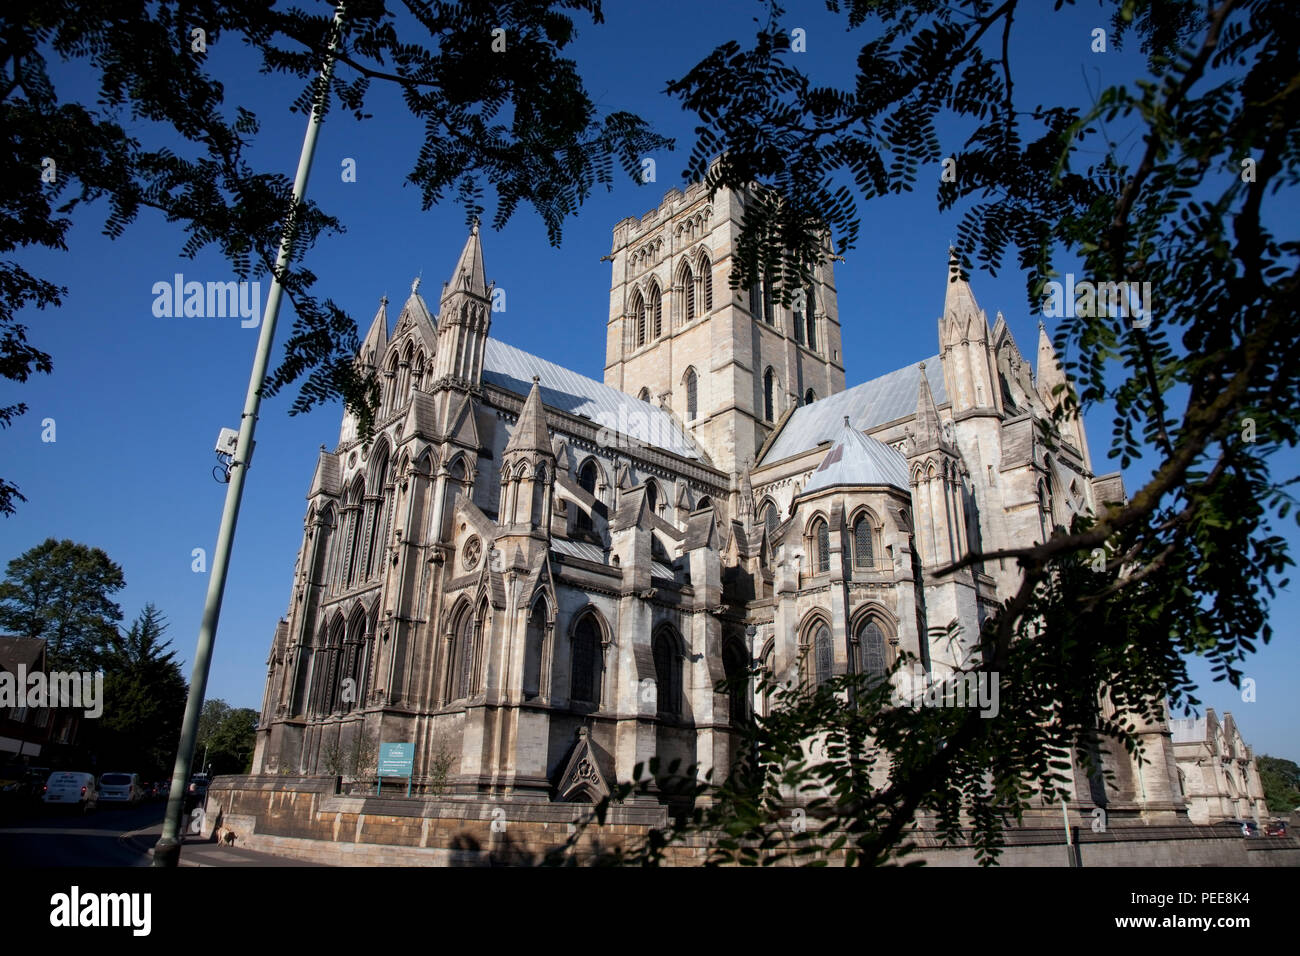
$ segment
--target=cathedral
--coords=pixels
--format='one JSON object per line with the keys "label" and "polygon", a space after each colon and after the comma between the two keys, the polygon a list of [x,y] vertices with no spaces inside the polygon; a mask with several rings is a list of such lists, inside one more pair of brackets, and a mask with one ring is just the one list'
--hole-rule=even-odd
{"label": "cathedral", "polygon": [[[736,757],[739,727],[770,704],[741,681],[718,687],[759,660],[775,673],[815,683],[846,672],[882,673],[906,650],[937,680],[964,665],[982,622],[1017,585],[1015,563],[991,562],[939,577],[934,572],[964,555],[1040,541],[1073,515],[1125,496],[1119,474],[1095,475],[1082,422],[1070,418],[1050,446],[1039,435],[1065,379],[1045,329],[1028,357],[999,312],[991,325],[968,283],[935,262],[936,351],[849,388],[831,256],[815,268],[812,284],[786,308],[765,285],[737,293],[727,282],[747,195],[695,186],[670,190],[656,210],[614,226],[604,374],[601,382],[490,337],[494,296],[476,226],[432,308],[416,283],[393,323],[382,301],[356,357],[382,384],[374,436],[362,440],[355,417],[345,413],[336,447],[322,447],[311,481],[288,613],[275,630],[253,770],[258,775],[340,773],[337,755],[396,741],[414,744],[413,791],[513,803],[596,802],[653,757],[724,776]],[[1143,727],[1146,764],[1111,750],[1112,781],[1076,773],[1074,803],[1144,820],[1174,820],[1185,812],[1167,725]]]}

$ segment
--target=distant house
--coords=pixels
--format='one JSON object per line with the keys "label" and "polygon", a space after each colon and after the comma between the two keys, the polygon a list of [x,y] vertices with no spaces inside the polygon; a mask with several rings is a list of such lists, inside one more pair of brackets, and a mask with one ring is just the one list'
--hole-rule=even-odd
{"label": "distant house", "polygon": [[[22,700],[15,706],[9,705],[7,699],[0,698],[0,762],[30,763],[36,761],[48,763],[73,747],[76,741],[82,714],[80,710],[45,706],[28,708]],[[12,675],[6,682],[12,681],[25,693],[28,675],[46,670],[46,649],[44,640],[0,635],[0,672]]]}
{"label": "distant house", "polygon": [[1188,806],[1189,817],[1194,823],[1211,824],[1226,820],[1251,820],[1261,822],[1269,817],[1262,784],[1252,749],[1246,745],[1233,716],[1226,712],[1221,722],[1213,709],[1208,709],[1203,717],[1170,720],[1174,753]]}

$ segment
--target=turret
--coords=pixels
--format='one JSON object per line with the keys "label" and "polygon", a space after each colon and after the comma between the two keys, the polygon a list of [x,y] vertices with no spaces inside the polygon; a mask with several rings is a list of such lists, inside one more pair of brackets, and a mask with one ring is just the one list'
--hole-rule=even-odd
{"label": "turret", "polygon": [[975,409],[997,410],[999,397],[995,388],[996,364],[990,347],[987,317],[977,304],[968,282],[961,277],[954,250],[950,250],[949,279],[946,289],[943,314],[939,321],[939,341],[946,388],[954,413]]}
{"label": "turret", "polygon": [[539,380],[536,376],[502,456],[499,522],[507,535],[522,535],[546,538],[550,532],[552,500],[556,463],[540,391]]}
{"label": "turret", "polygon": [[445,285],[441,297],[437,324],[438,342],[434,376],[434,388],[449,384],[474,387],[481,383],[484,351],[489,332],[491,311],[491,292],[486,282],[477,221],[473,227],[450,279]]}

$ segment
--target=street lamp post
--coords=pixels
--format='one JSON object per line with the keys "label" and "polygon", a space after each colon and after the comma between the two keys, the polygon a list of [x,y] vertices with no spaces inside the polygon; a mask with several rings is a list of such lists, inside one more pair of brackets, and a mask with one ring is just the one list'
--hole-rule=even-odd
{"label": "street lamp post", "polygon": [[200,713],[203,703],[230,557],[261,398],[283,291],[280,279],[291,258],[296,217],[305,195],[342,26],[343,2],[336,7],[332,34],[321,75],[323,81],[321,95],[312,105],[293,187],[293,202],[281,239],[245,400],[212,567],[178,747],[162,836],[154,850],[153,866],[178,866],[182,834],[185,790],[190,775]]}

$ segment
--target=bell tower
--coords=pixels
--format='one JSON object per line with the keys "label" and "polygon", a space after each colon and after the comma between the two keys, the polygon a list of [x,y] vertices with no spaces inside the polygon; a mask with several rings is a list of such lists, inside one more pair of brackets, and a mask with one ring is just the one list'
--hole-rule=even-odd
{"label": "bell tower", "polygon": [[791,408],[844,390],[845,378],[833,269],[829,260],[816,267],[813,284],[788,307],[782,306],[765,282],[752,290],[732,290],[728,284],[732,261],[745,213],[745,194],[723,189],[711,198],[703,183],[668,191],[659,207],[638,218],[624,219],[614,227],[605,384],[668,409],[719,469],[736,475]]}

